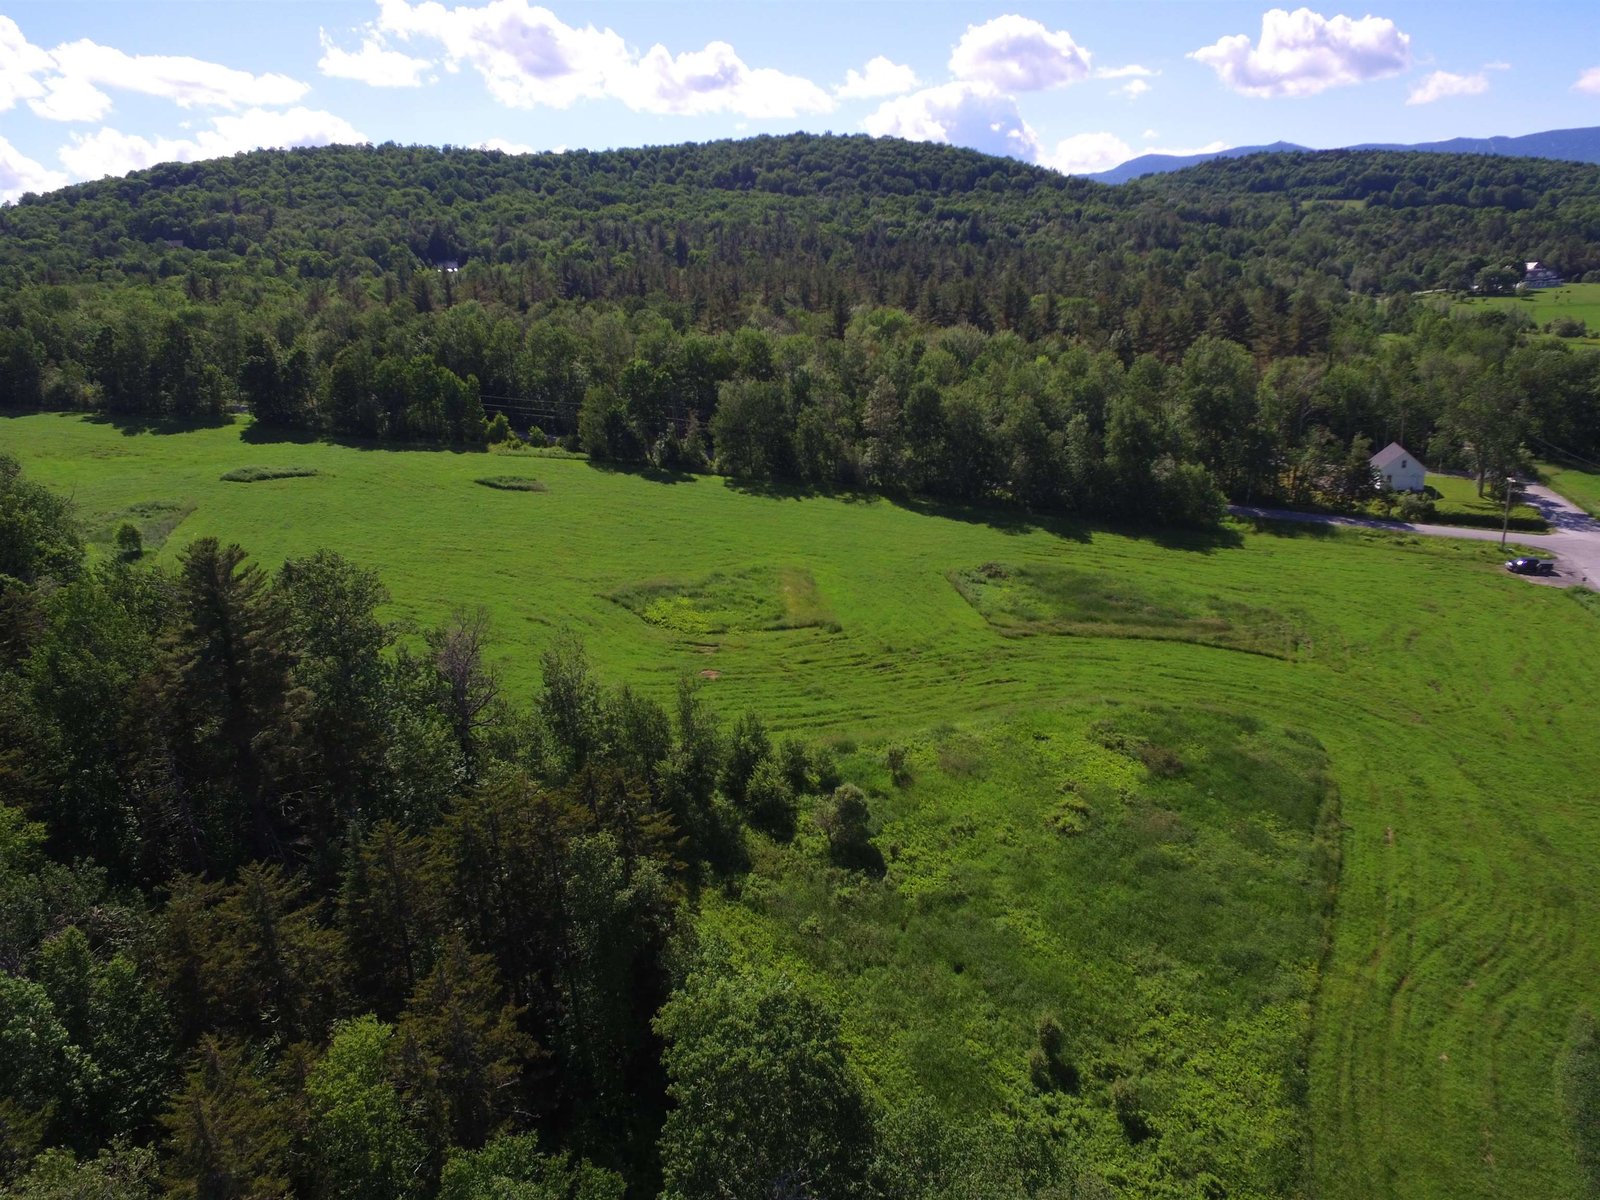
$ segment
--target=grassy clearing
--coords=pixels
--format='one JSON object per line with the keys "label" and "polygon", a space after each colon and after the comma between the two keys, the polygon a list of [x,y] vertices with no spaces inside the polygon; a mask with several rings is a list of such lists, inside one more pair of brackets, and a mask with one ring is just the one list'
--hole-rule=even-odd
{"label": "grassy clearing", "polygon": [[726,633],[790,630],[827,626],[830,632],[840,632],[839,625],[825,605],[809,572],[801,569],[782,567],[715,573],[693,583],[664,580],[639,583],[613,592],[609,598],[654,626],[693,640]]}
{"label": "grassy clearing", "polygon": [[316,468],[297,466],[249,466],[228,471],[221,476],[221,481],[249,483],[291,478],[315,477],[319,472]]}
{"label": "grassy clearing", "polygon": [[1540,464],[1540,472],[1549,486],[1592,516],[1600,516],[1600,473],[1588,472],[1575,468],[1558,466],[1551,464]]}
{"label": "grassy clearing", "polygon": [[[884,1089],[906,1078],[967,1108],[1020,1095],[1033,1113],[1059,1102],[1021,1090],[1032,1025],[1048,1004],[1084,1054],[1126,1055],[1141,1087],[1117,1092],[1170,1140],[1183,1122],[1155,1111],[1207,1114],[1192,1136],[1256,1187],[1272,1175],[1284,1102],[1309,1136],[1306,1193],[1333,1200],[1585,1196],[1573,1129],[1558,1081],[1573,1012],[1593,1005],[1600,964],[1600,797],[1595,778],[1592,698],[1600,692],[1600,612],[1593,597],[1529,585],[1504,573],[1497,545],[1312,527],[1141,537],[997,512],[921,510],[886,501],[753,494],[711,478],[647,478],[551,458],[538,468],[551,490],[538,501],[474,485],[486,455],[243,440],[241,427],[136,436],[66,416],[0,417],[0,445],[96,520],[159,497],[194,506],[152,557],[167,562],[200,535],[240,540],[267,566],[324,545],[380,572],[395,596],[389,614],[425,628],[463,601],[490,608],[509,690],[526,698],[542,651],[562,626],[581,634],[604,675],[668,700],[678,679],[716,665],[705,695],[727,715],[758,708],[778,730],[863,746],[849,768],[884,793],[872,805],[902,849],[883,885],[785,895],[817,867],[788,861],[806,848],[764,850],[751,894],[707,910],[740,944],[790,953],[842,1000],[880,988],[849,1020],[858,1054]],[[1260,903],[1252,906],[1202,861],[1184,863],[1183,920],[1227,914],[1161,982],[1194,1027],[1170,1034],[1190,1063],[1138,1061],[1167,1038],[1138,1032],[1160,1004],[1130,985],[1123,1011],[1103,1001],[1139,975],[1122,950],[1150,937],[1150,883],[1186,843],[1137,843],[1135,812],[1098,801],[1093,762],[1123,772],[1138,796],[1212,780],[1150,807],[1175,811],[1209,853],[1227,851],[1232,827],[1273,814],[1277,785],[1234,785],[1157,728],[1127,730],[1132,757],[1088,732],[1114,712],[1169,714],[1218,746],[1228,722],[1253,722],[1271,760],[1293,761],[1292,729],[1320,743],[1341,802],[1343,864],[1329,950],[1308,1012],[1309,983],[1280,1009],[1295,1028],[1269,1034],[1227,1016],[1244,1010],[1217,967],[1224,946],[1304,947],[1320,925],[1280,901],[1292,862],[1309,852],[1304,820],[1259,862]],[[1166,639],[1004,635],[952,587],[948,576],[988,562],[1078,570],[1164,602],[1172,594],[1303,616],[1316,638],[1288,660]],[[694,582],[743,571],[806,571],[839,627],[727,631],[709,648],[608,598],[650,580]],[[1103,1120],[1111,1081],[1099,1080],[1064,1107],[1084,1108],[1083,1151],[1133,1179],[1168,1179]],[[242,460],[319,468],[316,486],[235,487],[217,476]],[[1309,1036],[1305,1098],[1257,1073]],[[902,792],[873,777],[884,740],[910,745],[914,782]],[[1146,781],[1139,746],[1170,747],[1188,773]],[[940,924],[898,920],[920,887]],[[1063,753],[1057,768],[1027,755],[1038,732]],[[825,932],[814,955],[799,939],[811,915]],[[1103,852],[1106,881],[1084,867],[1089,847]],[[954,827],[969,807],[976,832],[959,838]],[[1080,791],[1045,794],[1076,771]],[[1185,1100],[1186,1078],[1213,1098]],[[1265,966],[1242,964],[1259,987]]]}
{"label": "grassy clearing", "polygon": [[991,562],[975,569],[951,573],[949,577],[959,593],[999,632],[1011,637],[1047,634],[1124,637],[1184,641],[1287,658],[1311,640],[1292,617],[1215,595],[1198,594],[1176,586],[1163,587],[1158,596],[1127,582],[1055,564],[1019,568]]}
{"label": "grassy clearing", "polygon": [[506,475],[477,478],[474,482],[483,486],[499,490],[529,492],[544,492],[548,490],[547,484],[531,477]]}
{"label": "grassy clearing", "polygon": [[[1428,473],[1425,484],[1440,494],[1435,501],[1436,523],[1496,528],[1500,528],[1506,517],[1503,501],[1498,501],[1487,495],[1479,497],[1475,480],[1459,476]],[[1548,530],[1548,525],[1533,506],[1523,503],[1513,503],[1510,513],[1510,528],[1530,532],[1542,532]]]}
{"label": "grassy clearing", "polygon": [[1540,328],[1559,317],[1572,317],[1584,322],[1590,335],[1586,338],[1561,340],[1579,344],[1600,345],[1600,284],[1571,284],[1558,288],[1536,290],[1520,296],[1476,298],[1460,302],[1469,307],[1485,307],[1525,313]]}

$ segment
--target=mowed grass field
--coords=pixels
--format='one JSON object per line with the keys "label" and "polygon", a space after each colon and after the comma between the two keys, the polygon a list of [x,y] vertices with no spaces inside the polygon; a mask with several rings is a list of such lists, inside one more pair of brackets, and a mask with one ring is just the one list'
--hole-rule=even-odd
{"label": "mowed grass field", "polygon": [[[1218,535],[1139,536],[994,512],[925,510],[880,499],[802,498],[701,477],[659,481],[570,460],[254,441],[244,426],[136,436],[74,417],[0,418],[0,444],[36,478],[70,493],[102,542],[131,519],[166,561],[199,535],[239,541],[266,565],[325,545],[379,571],[394,594],[391,616],[425,627],[460,602],[490,609],[513,693],[528,696],[540,650],[562,626],[581,634],[603,673],[665,697],[683,674],[706,675],[707,697],[728,716],[755,708],[778,730],[839,743],[847,773],[869,787],[889,872],[883,881],[839,879],[809,849],[816,834],[762,852],[742,894],[707,905],[708,926],[797,963],[839,998],[858,1058],[880,1089],[919,1088],[961,1111],[1034,1104],[1136,1195],[1147,1180],[1168,1186],[1158,1148],[1182,1137],[1243,1195],[1304,1191],[1320,1197],[1580,1197],[1584,1192],[1561,1080],[1575,1015],[1600,1004],[1600,758],[1593,727],[1600,682],[1600,608],[1592,595],[1531,586],[1499,569],[1497,546],[1354,531],[1230,529]],[[1042,1095],[1026,1077],[1035,1020],[1048,1010],[1061,1021],[1079,1090]],[[1324,958],[1316,827],[1335,794],[1342,865]],[[1136,1139],[1097,1101],[1120,1079],[1159,1136]],[[886,742],[907,745],[912,778],[898,787],[880,766]],[[220,476],[246,467],[314,471],[239,483]],[[487,488],[474,481],[504,475],[536,480],[545,491]]]}
{"label": "mowed grass field", "polygon": [[[1497,501],[1486,492],[1482,497],[1478,496],[1475,479],[1445,474],[1430,473],[1426,477],[1426,484],[1441,494],[1435,502],[1438,523],[1459,523],[1472,526],[1493,527],[1500,524],[1505,514],[1504,501]],[[1517,522],[1524,522],[1522,528],[1547,528],[1538,511],[1530,505],[1518,502],[1511,506],[1510,515],[1515,529]]]}
{"label": "mowed grass field", "polygon": [[1480,297],[1462,301],[1467,307],[1491,307],[1526,313],[1540,327],[1559,317],[1572,317],[1584,321],[1589,335],[1580,339],[1570,339],[1576,344],[1600,347],[1600,283],[1575,283],[1556,288],[1537,289],[1520,296]]}
{"label": "mowed grass field", "polygon": [[1563,496],[1593,516],[1600,516],[1600,472],[1590,472],[1571,467],[1542,463],[1539,470],[1547,484]]}

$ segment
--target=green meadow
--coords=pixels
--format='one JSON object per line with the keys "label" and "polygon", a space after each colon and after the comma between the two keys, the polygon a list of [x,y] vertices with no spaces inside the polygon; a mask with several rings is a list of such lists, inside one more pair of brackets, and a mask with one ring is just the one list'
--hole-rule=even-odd
{"label": "green meadow", "polygon": [[664,697],[688,674],[727,717],[755,708],[776,728],[834,746],[845,774],[869,794],[882,873],[830,866],[811,821],[785,846],[753,838],[751,874],[701,904],[702,931],[740,954],[780,959],[836,1002],[858,1065],[884,1098],[917,1097],[975,1124],[1005,1118],[1066,1143],[1124,1196],[1583,1197],[1594,1167],[1595,1039],[1584,1015],[1600,1007],[1600,808],[1592,700],[1600,691],[1600,604],[1594,594],[1531,586],[1500,569],[1498,546],[1365,531],[1233,526],[1214,534],[1153,534],[852,496],[810,497],[713,478],[616,473],[565,457],[362,448],[259,438],[249,426],[138,434],[64,415],[0,419],[0,445],[34,477],[73,496],[102,554],[125,521],[163,563],[201,535],[237,541],[268,566],[324,545],[380,572],[393,595],[389,616],[420,631],[460,604],[488,608],[510,691],[527,697],[541,650],[563,628],[580,634],[603,675]]}
{"label": "green meadow", "polygon": [[1469,306],[1495,308],[1525,313],[1539,328],[1560,317],[1571,317],[1584,321],[1588,331],[1588,337],[1573,340],[1580,344],[1600,345],[1600,283],[1575,283],[1556,288],[1536,289],[1520,296],[1480,297],[1461,302]]}
{"label": "green meadow", "polygon": [[1546,463],[1540,465],[1540,472],[1545,482],[1563,496],[1593,516],[1600,516],[1600,473],[1583,471],[1574,467],[1560,466]]}

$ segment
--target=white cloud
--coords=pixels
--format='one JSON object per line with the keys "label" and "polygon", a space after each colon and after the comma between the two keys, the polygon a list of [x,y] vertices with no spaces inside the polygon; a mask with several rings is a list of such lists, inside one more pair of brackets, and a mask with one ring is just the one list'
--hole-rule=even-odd
{"label": "white cloud", "polygon": [[210,62],[183,56],[133,55],[84,39],[56,47],[50,54],[59,75],[92,84],[164,98],[186,108],[197,106],[235,109],[244,106],[293,104],[310,90],[306,84],[280,74],[257,75]]}
{"label": "white cloud", "polygon": [[1119,137],[1108,132],[1078,134],[1059,141],[1053,153],[1043,157],[1040,162],[1064,174],[1089,174],[1106,170],[1134,157],[1134,150]]}
{"label": "white cloud", "polygon": [[0,203],[9,203],[29,192],[44,192],[65,186],[69,180],[66,175],[49,169],[22,154],[5,137],[0,137]]}
{"label": "white cloud", "polygon": [[298,107],[283,111],[253,108],[239,114],[213,118],[210,128],[198,132],[191,138],[148,138],[107,127],[90,134],[76,134],[58,155],[74,179],[91,179],[124,174],[163,162],[208,159],[265,147],[290,147],[362,142],[368,140],[346,121],[330,113]]}
{"label": "white cloud", "polygon": [[1119,88],[1114,89],[1114,93],[1126,96],[1130,100],[1135,99],[1150,90],[1150,85],[1140,78],[1133,78]]}
{"label": "white cloud", "polygon": [[1583,71],[1579,78],[1573,85],[1573,89],[1582,92],[1600,95],[1600,65]]}
{"label": "white cloud", "polygon": [[446,70],[459,71],[464,65],[478,71],[493,98],[511,108],[568,107],[580,99],[614,98],[638,112],[692,114],[726,111],[753,117],[785,117],[833,108],[832,98],[813,82],[772,69],[748,67],[727,42],[711,42],[704,49],[674,55],[658,44],[640,57],[612,30],[567,25],[547,9],[519,0],[492,0],[483,6],[446,8],[436,0],[413,4],[405,0],[380,0],[379,30],[405,39],[427,38],[443,46]]}
{"label": "white cloud", "polygon": [[1504,61],[1498,60],[1484,64],[1484,70],[1503,71],[1511,70],[1511,63]]}
{"label": "white cloud", "polygon": [[1010,13],[993,19],[981,25],[969,26],[953,50],[948,67],[959,81],[988,83],[1009,92],[1039,90],[1067,85],[1086,78],[1090,72],[1090,52],[1077,45],[1067,30],[1052,32],[1038,21]]}
{"label": "white cloud", "polygon": [[1155,139],[1160,136],[1154,128],[1148,128],[1142,133],[1142,138],[1147,141]]}
{"label": "white cloud", "polygon": [[872,136],[886,136],[959,145],[992,154],[1009,156],[1032,162],[1039,161],[1040,145],[1037,135],[1020,116],[1015,99],[990,84],[957,81],[887,101],[861,123]]}
{"label": "white cloud", "polygon": [[885,56],[880,55],[869,60],[861,72],[851,69],[847,71],[845,82],[833,90],[836,97],[843,99],[863,99],[902,94],[916,88],[920,82],[911,66],[896,64]]}
{"label": "white cloud", "polygon": [[1410,37],[1385,18],[1366,16],[1358,20],[1341,15],[1327,18],[1304,7],[1291,12],[1274,8],[1263,15],[1260,42],[1253,47],[1247,34],[1228,36],[1188,56],[1214,69],[1226,86],[1252,97],[1309,96],[1330,88],[1394,75],[1410,66]]}
{"label": "white cloud", "polygon": [[385,48],[380,37],[369,35],[364,37],[359,51],[351,52],[336,46],[324,31],[318,30],[324,53],[318,63],[318,68],[325,76],[354,80],[375,87],[416,87],[422,85],[425,72],[433,65],[430,61]]}
{"label": "white cloud", "polygon": [[1408,105],[1427,104],[1448,97],[1482,94],[1490,89],[1486,74],[1463,75],[1442,71],[1434,71],[1412,89],[1406,101]]}
{"label": "white cloud", "polygon": [[475,148],[480,150],[497,151],[513,155],[530,154],[536,152],[532,146],[520,143],[516,143],[500,138],[492,138],[476,145]]}
{"label": "white cloud", "polygon": [[48,92],[44,97],[29,100],[29,108],[38,116],[50,120],[76,122],[99,121],[113,107],[111,98],[82,78],[66,76],[55,76],[46,81]]}
{"label": "white cloud", "polygon": [[1150,77],[1160,73],[1136,63],[1118,67],[1098,68],[1093,72],[1094,78],[1109,79],[1131,77]]}
{"label": "white cloud", "polygon": [[103,89],[122,90],[168,99],[185,108],[200,106],[233,110],[247,106],[295,104],[310,88],[305,84],[280,74],[259,75],[191,57],[129,54],[84,38],[49,50],[30,44],[14,21],[0,15],[0,113],[25,100],[35,115],[48,120],[83,122],[100,120],[112,109],[112,100]]}
{"label": "white cloud", "polygon": [[8,17],[0,14],[0,112],[8,110],[23,100],[31,100],[45,95],[45,87],[37,77],[51,69],[52,60],[46,51],[29,43],[15,22]]}
{"label": "white cloud", "polygon": [[1140,154],[1159,155],[1165,155],[1177,157],[1188,157],[1201,154],[1213,154],[1229,148],[1229,143],[1219,140],[1215,140],[1202,145],[1187,147],[1169,147],[1147,146]]}
{"label": "white cloud", "polygon": [[654,45],[632,69],[613,81],[612,93],[635,111],[679,115],[730,112],[753,118],[778,118],[831,110],[834,101],[813,82],[771,68],[749,68],[727,42],[711,42],[703,49],[673,56],[661,45]]}

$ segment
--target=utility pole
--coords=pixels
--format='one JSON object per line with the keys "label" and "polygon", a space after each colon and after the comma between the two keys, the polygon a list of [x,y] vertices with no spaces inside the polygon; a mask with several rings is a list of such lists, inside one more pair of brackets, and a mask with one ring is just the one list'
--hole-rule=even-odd
{"label": "utility pole", "polygon": [[1504,548],[1506,543],[1509,525],[1509,517],[1513,494],[1516,484],[1515,478],[1508,476],[1505,480],[1506,499],[1502,535],[1500,546]]}

